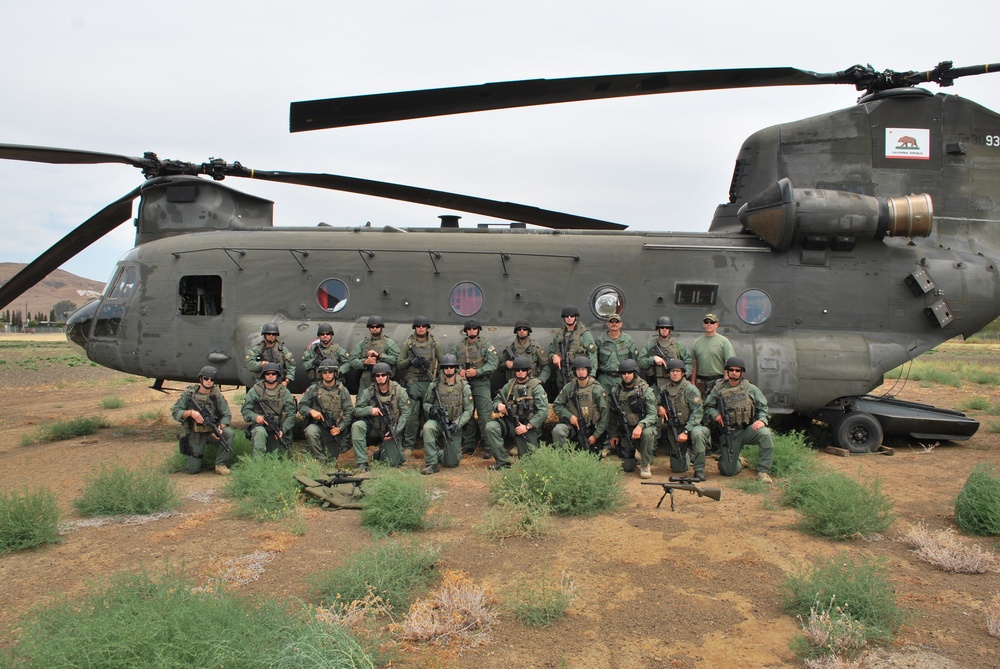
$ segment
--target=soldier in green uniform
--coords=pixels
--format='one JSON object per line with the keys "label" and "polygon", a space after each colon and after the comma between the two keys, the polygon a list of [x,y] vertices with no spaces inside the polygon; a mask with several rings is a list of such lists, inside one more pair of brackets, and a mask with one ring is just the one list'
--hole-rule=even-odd
{"label": "soldier in green uniform", "polygon": [[[350,370],[360,372],[359,389],[371,385],[371,369],[376,363],[381,362],[388,364],[391,368],[396,365],[400,354],[400,350],[397,344],[390,338],[384,335],[384,321],[380,316],[375,315],[368,317],[367,324],[369,334],[355,345],[349,357]],[[342,368],[342,375],[347,372]]]}
{"label": "soldier in green uniform", "polygon": [[357,397],[354,413],[356,419],[351,428],[351,436],[356,465],[363,471],[368,471],[367,443],[370,438],[380,445],[375,457],[384,461],[394,467],[400,466],[404,459],[399,441],[411,410],[411,402],[404,388],[396,382],[390,379],[391,369],[388,363],[380,362],[373,365],[372,372],[373,383],[361,389]]}
{"label": "soldier in green uniform", "polygon": [[660,391],[660,405],[658,413],[664,425],[663,430],[667,440],[672,472],[677,473],[687,472],[689,466],[693,466],[695,480],[705,481],[706,450],[710,440],[709,430],[702,425],[704,410],[701,395],[695,386],[685,378],[685,367],[681,360],[674,358],[668,362],[669,382]]}
{"label": "soldier in green uniform", "polygon": [[592,369],[597,368],[597,350],[596,343],[592,334],[579,320],[579,309],[573,305],[568,305],[562,308],[561,316],[564,324],[560,332],[555,334],[549,347],[550,360],[555,376],[556,387],[560,389],[575,378],[571,369],[572,361],[578,356],[587,356],[590,360]]}
{"label": "soldier in green uniform", "polygon": [[[476,431],[477,425],[481,436],[485,441],[485,428],[491,414],[491,374],[497,369],[498,361],[497,353],[493,345],[481,336],[481,325],[477,319],[468,319],[463,329],[466,339],[456,344],[451,353],[456,356],[459,364],[459,375],[468,382],[472,391],[476,413],[476,421],[467,423],[463,430],[463,453],[474,453],[476,449]],[[484,459],[490,457],[484,445]]]}
{"label": "soldier in green uniform", "polygon": [[520,320],[515,323],[514,330],[515,338],[507,348],[500,352],[499,359],[499,366],[504,372],[506,382],[514,379],[513,362],[517,356],[526,356],[531,362],[531,376],[537,378],[543,383],[547,381],[551,373],[548,352],[531,338],[532,329],[528,321]]}
{"label": "soldier in green uniform", "polygon": [[[421,470],[421,474],[430,475],[440,471],[440,465],[451,468],[458,466],[461,460],[461,439],[462,429],[472,418],[474,407],[472,392],[467,382],[458,375],[458,360],[454,355],[446,354],[441,359],[441,371],[439,377],[430,384],[423,398],[424,411],[430,418],[424,423],[422,434],[425,457],[425,465]],[[453,431],[450,438],[445,426],[450,424]],[[436,412],[437,408],[445,412],[444,420]],[[439,447],[439,438],[444,440],[443,448]]]}
{"label": "soldier in green uniform", "polygon": [[411,400],[412,406],[408,422],[402,435],[404,457],[411,458],[421,420],[422,402],[431,381],[437,376],[438,366],[444,354],[442,347],[430,332],[431,324],[427,316],[417,316],[412,323],[413,332],[403,344],[397,364],[397,373]]}
{"label": "soldier in green uniform", "polygon": [[[656,399],[654,391],[643,379],[639,378],[639,368],[636,360],[623,360],[619,368],[620,379],[609,396],[612,406],[617,406],[622,410],[613,412],[610,445],[621,454],[623,447],[627,447],[625,434],[629,434],[633,444],[637,446],[640,453],[640,477],[650,479],[650,464],[657,443],[659,421],[656,412]],[[635,470],[635,458],[633,453],[631,458],[622,456],[623,471],[630,472]],[[622,423],[622,412],[626,423]]]}
{"label": "soldier in green uniform", "polygon": [[685,375],[690,375],[693,369],[693,358],[687,347],[680,341],[672,336],[673,325],[672,318],[668,316],[661,316],[656,323],[656,334],[645,344],[638,358],[639,365],[651,383],[655,382],[658,389],[665,387],[669,382],[669,375],[667,365],[670,359],[679,359],[684,363]]}
{"label": "soldier in green uniform", "polygon": [[608,393],[612,392],[618,381],[621,362],[628,359],[638,359],[638,352],[634,342],[630,335],[622,331],[622,321],[620,315],[613,314],[607,318],[607,332],[597,340],[597,350],[598,366],[597,379]]}
{"label": "soldier in green uniform", "polygon": [[707,417],[723,428],[723,419],[719,409],[719,398],[723,400],[726,411],[726,421],[732,431],[729,435],[732,446],[731,452],[724,443],[720,451],[719,470],[725,476],[733,476],[739,473],[742,467],[740,452],[745,444],[757,444],[759,448],[758,479],[767,483],[773,482],[769,474],[773,459],[773,438],[767,424],[769,418],[767,401],[762,392],[744,378],[745,364],[742,358],[731,357],[725,361],[725,378],[716,382],[705,402]]}
{"label": "soldier in green uniform", "polygon": [[262,340],[249,350],[245,360],[248,370],[259,377],[264,366],[268,363],[274,363],[279,365],[281,383],[286,386],[294,379],[296,362],[283,343],[278,340],[279,330],[277,324],[269,322],[264,324],[261,329]]}
{"label": "soldier in green uniform", "polygon": [[553,404],[553,409],[561,422],[552,429],[552,441],[557,444],[574,443],[579,445],[581,431],[586,437],[586,450],[598,453],[607,429],[609,412],[607,394],[603,387],[590,376],[591,366],[590,358],[584,356],[577,356],[572,364],[577,379],[568,383],[562,389]]}
{"label": "soldier in green uniform", "polygon": [[346,441],[346,432],[349,428],[353,419],[353,404],[348,390],[337,378],[338,365],[334,359],[327,358],[320,362],[317,369],[320,379],[311,385],[302,396],[298,405],[299,416],[306,422],[304,433],[309,451],[319,462],[327,464],[335,463],[341,452]]}
{"label": "soldier in green uniform", "polygon": [[723,378],[725,362],[728,358],[735,357],[736,354],[730,341],[724,336],[717,333],[719,324],[718,317],[712,313],[708,313],[703,320],[704,335],[695,340],[692,348],[695,365],[693,372],[689,371],[688,375],[702,393],[704,399],[717,381]]}
{"label": "soldier in green uniform", "polygon": [[495,411],[494,418],[487,423],[485,431],[485,440],[495,460],[489,467],[492,471],[510,467],[509,455],[504,446],[504,438],[511,438],[516,446],[519,455],[524,456],[538,445],[541,428],[548,415],[548,403],[546,394],[539,379],[530,377],[531,361],[525,356],[518,356],[514,361],[515,378],[506,384],[497,395],[493,407]]}
{"label": "soldier in green uniform", "polygon": [[241,409],[241,413],[250,430],[250,437],[255,455],[280,449],[283,453],[290,450],[292,430],[295,424],[296,408],[294,397],[280,381],[281,367],[276,363],[270,362],[263,365],[262,380],[247,391]]}
{"label": "soldier in green uniform", "polygon": [[349,359],[349,353],[342,347],[333,341],[334,329],[329,323],[320,323],[317,327],[317,340],[313,341],[305,351],[302,358],[302,366],[306,370],[309,380],[313,382],[320,380],[317,370],[321,363],[327,359],[333,360],[339,368],[344,368]]}
{"label": "soldier in green uniform", "polygon": [[[172,408],[172,417],[183,425],[188,446],[186,454],[186,470],[190,475],[201,472],[203,452],[207,443],[216,443],[219,447],[215,462],[215,472],[221,475],[230,475],[228,466],[232,453],[233,431],[230,426],[231,422],[231,412],[227,401],[215,384],[218,374],[214,366],[204,366],[199,373],[199,383],[186,388]],[[213,421],[219,430],[214,430],[205,423]],[[195,403],[200,407],[200,411],[194,407]]]}

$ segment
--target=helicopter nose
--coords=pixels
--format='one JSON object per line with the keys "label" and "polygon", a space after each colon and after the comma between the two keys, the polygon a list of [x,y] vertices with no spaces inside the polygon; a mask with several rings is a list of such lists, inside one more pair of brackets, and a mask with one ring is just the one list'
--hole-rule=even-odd
{"label": "helicopter nose", "polygon": [[99,298],[89,302],[78,309],[66,320],[66,334],[68,342],[80,355],[89,359],[87,351],[90,334],[95,316],[100,303]]}

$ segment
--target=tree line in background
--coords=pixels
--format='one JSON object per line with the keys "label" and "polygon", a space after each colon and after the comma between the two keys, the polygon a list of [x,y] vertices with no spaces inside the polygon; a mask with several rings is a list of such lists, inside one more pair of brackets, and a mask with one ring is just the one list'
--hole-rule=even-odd
{"label": "tree line in background", "polygon": [[65,322],[67,315],[76,310],[77,305],[70,300],[63,300],[53,305],[48,314],[40,311],[33,314],[28,313],[27,322],[25,320],[25,311],[8,309],[0,312],[0,325],[4,325],[17,328],[24,327],[34,327],[41,323],[60,323]]}

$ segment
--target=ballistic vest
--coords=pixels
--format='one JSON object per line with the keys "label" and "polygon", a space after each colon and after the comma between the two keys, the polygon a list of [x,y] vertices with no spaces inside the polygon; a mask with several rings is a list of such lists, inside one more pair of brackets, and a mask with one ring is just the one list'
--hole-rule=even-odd
{"label": "ballistic vest", "polygon": [[613,389],[618,402],[626,415],[627,421],[627,429],[633,429],[645,417],[648,410],[644,397],[645,392],[649,387],[647,383],[641,379],[637,378],[632,388],[626,388],[620,383]]}
{"label": "ballistic vest", "polygon": [[456,383],[450,385],[442,380],[436,382],[436,388],[442,405],[450,421],[456,422],[463,412],[463,399],[466,391],[467,383],[462,379],[456,375]]}
{"label": "ballistic vest", "polygon": [[419,364],[412,361],[406,369],[406,373],[404,381],[407,385],[416,382],[429,382],[435,377],[439,363],[436,354],[435,339],[430,334],[422,343],[413,334],[407,338],[401,355],[410,356],[410,347],[420,357],[424,359],[430,371],[430,375],[424,373]]}
{"label": "ballistic vest", "polygon": [[535,410],[534,389],[540,385],[538,379],[529,377],[525,383],[521,383],[515,382],[511,384],[503,404],[507,406],[508,413],[516,416],[521,423],[529,423],[534,416]]}
{"label": "ballistic vest", "polygon": [[686,424],[690,415],[691,411],[686,399],[686,388],[691,383],[683,377],[679,383],[669,383],[662,388],[677,416],[677,426],[680,430]]}
{"label": "ballistic vest", "polygon": [[754,422],[755,408],[749,393],[749,382],[743,378],[737,386],[732,387],[725,378],[717,382],[714,392],[722,397],[726,407],[726,418],[730,426],[734,428],[743,428]]}

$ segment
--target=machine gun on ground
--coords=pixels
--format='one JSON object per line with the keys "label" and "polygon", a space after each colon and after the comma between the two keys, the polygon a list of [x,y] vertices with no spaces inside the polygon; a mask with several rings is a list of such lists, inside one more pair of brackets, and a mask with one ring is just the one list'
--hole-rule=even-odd
{"label": "machine gun on ground", "polygon": [[197,401],[192,393],[188,397],[189,405],[202,416],[203,424],[211,429],[213,437],[221,444],[223,448],[233,454],[232,446],[226,442],[222,428],[211,414],[205,411]]}
{"label": "machine gun on ground", "polygon": [[707,497],[716,501],[721,500],[721,489],[717,488],[703,488],[695,485],[694,479],[687,477],[671,477],[669,482],[658,482],[642,481],[641,485],[658,485],[663,487],[664,493],[655,508],[659,508],[667,495],[670,495],[671,503],[671,511],[675,511],[674,500],[674,491],[679,490],[688,491],[701,497]]}
{"label": "machine gun on ground", "polygon": [[631,431],[629,427],[626,413],[616,394],[613,391],[609,396],[613,409],[622,427],[622,436],[619,440],[617,451],[623,463],[623,469],[629,472],[634,471],[635,465],[637,448],[631,436]]}
{"label": "machine gun on ground", "polygon": [[[364,482],[372,479],[365,477],[356,477],[342,471],[328,473],[326,478],[312,479],[303,475],[298,475],[294,477],[303,487],[305,493],[320,500],[322,508],[349,509],[359,509],[363,508],[362,500],[364,496],[364,492],[361,487]],[[352,485],[350,493],[341,491],[339,487],[348,484]]]}

